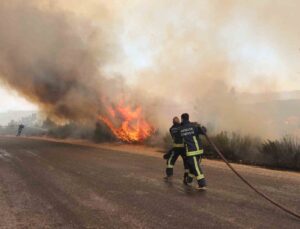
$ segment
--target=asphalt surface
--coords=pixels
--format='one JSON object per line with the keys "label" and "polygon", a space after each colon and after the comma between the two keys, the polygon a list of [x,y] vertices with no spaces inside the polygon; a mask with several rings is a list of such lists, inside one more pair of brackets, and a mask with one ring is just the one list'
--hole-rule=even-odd
{"label": "asphalt surface", "polygon": [[[246,186],[225,167],[215,162],[203,161],[203,168],[207,178],[209,187],[207,191],[197,191],[182,184],[182,162],[178,162],[172,182],[167,182],[163,180],[165,162],[158,157],[121,152],[105,149],[71,144],[21,138],[5,137],[0,137],[0,228],[300,228],[300,221],[276,208],[258,196]],[[239,166],[238,169],[257,187],[281,203],[300,213],[300,175],[295,173],[272,171],[256,168]]]}

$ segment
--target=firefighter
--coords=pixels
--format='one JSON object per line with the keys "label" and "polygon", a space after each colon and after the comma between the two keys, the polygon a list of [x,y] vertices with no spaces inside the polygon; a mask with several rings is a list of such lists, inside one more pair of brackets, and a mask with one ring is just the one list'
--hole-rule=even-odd
{"label": "firefighter", "polygon": [[198,185],[197,189],[206,189],[206,181],[202,170],[200,166],[201,157],[203,153],[203,148],[201,140],[200,135],[206,133],[206,128],[199,125],[200,124],[189,122],[189,114],[185,113],[181,115],[182,125],[180,131],[180,135],[183,139],[185,147],[186,153],[186,158],[189,170],[188,175],[186,179],[186,184],[191,184],[194,177],[196,178]]}
{"label": "firefighter", "polygon": [[22,132],[22,130],[26,127],[22,124],[21,123],[18,127],[18,131],[16,136],[20,136]]}
{"label": "firefighter", "polygon": [[164,155],[164,159],[168,160],[167,161],[166,175],[165,179],[171,178],[173,175],[173,168],[179,156],[181,156],[183,161],[185,171],[184,175],[184,179],[185,181],[188,174],[188,170],[189,171],[187,166],[186,159],[185,150],[182,137],[180,136],[180,132],[181,126],[180,121],[178,117],[174,117],[173,120],[173,124],[169,130],[171,136],[173,140],[173,146],[171,150],[166,154]]}

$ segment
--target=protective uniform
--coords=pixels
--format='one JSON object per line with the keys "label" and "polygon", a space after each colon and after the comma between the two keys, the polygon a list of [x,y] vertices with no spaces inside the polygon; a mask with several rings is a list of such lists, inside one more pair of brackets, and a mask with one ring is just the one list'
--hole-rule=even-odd
{"label": "protective uniform", "polygon": [[16,136],[20,136],[22,132],[22,130],[26,127],[22,124],[20,124],[18,128],[18,131]]}
{"label": "protective uniform", "polygon": [[182,137],[180,135],[181,124],[177,123],[175,123],[169,130],[173,140],[173,147],[166,155],[165,159],[167,160],[167,164],[166,173],[167,177],[171,177],[173,174],[173,168],[179,156],[181,156],[182,157],[185,170],[185,176],[189,175],[188,174],[188,167],[186,161],[185,150]]}
{"label": "protective uniform", "polygon": [[206,182],[204,176],[204,175],[200,166],[201,155],[203,154],[203,148],[201,140],[199,135],[204,134],[205,128],[202,129],[200,125],[196,123],[193,123],[187,120],[182,120],[182,125],[180,131],[180,135],[183,139],[186,152],[187,162],[189,170],[189,173],[186,181],[187,183],[191,183],[193,181],[193,177],[196,177],[196,179],[200,188],[206,186]]}

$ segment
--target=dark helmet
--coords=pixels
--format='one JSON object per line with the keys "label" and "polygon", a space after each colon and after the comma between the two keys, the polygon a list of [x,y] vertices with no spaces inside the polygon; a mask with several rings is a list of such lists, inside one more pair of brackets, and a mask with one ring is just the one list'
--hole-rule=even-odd
{"label": "dark helmet", "polygon": [[189,114],[187,113],[183,113],[181,116],[182,121],[189,121]]}

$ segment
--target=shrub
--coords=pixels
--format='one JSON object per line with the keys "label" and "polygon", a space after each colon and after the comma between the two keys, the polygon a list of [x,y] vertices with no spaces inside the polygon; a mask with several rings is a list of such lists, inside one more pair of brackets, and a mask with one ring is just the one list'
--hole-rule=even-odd
{"label": "shrub", "polygon": [[95,126],[95,129],[93,135],[93,140],[98,143],[103,142],[109,141],[109,142],[117,140],[116,139],[114,136],[103,123],[99,122],[97,122]]}
{"label": "shrub", "polygon": [[270,166],[278,168],[291,169],[300,170],[300,142],[299,138],[295,138],[290,136],[285,136],[280,140],[276,140],[274,141],[268,140],[262,144],[260,148],[260,152],[263,154],[265,163],[266,163]]}
{"label": "shrub", "polygon": [[[246,163],[255,163],[255,159],[254,155],[257,155],[258,151],[258,147],[259,147],[261,143],[259,139],[249,136],[243,136],[239,134],[235,133],[229,133],[224,131],[210,138],[217,146],[228,160],[230,161]],[[205,140],[204,142],[204,148],[206,152],[205,155],[209,158],[220,158],[209,145]]]}

